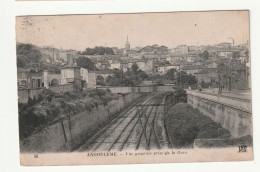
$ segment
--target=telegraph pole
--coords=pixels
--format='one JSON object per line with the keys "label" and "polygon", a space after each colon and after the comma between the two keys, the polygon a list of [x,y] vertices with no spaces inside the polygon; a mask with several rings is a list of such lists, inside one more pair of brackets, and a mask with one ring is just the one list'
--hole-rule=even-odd
{"label": "telegraph pole", "polygon": [[181,81],[182,77],[181,79],[182,73],[181,69],[180,72],[180,88],[182,84],[181,85]]}

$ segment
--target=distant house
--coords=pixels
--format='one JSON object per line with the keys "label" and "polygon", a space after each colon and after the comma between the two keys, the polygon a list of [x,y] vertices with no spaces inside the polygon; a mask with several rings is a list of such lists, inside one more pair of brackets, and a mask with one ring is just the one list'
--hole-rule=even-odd
{"label": "distant house", "polygon": [[[31,88],[39,88],[43,87],[43,72],[34,72],[36,73],[31,73]],[[57,81],[57,85],[59,84]]]}
{"label": "distant house", "polygon": [[186,61],[189,62],[194,62],[195,58],[194,60],[194,57],[190,56],[186,58]]}
{"label": "distant house", "polygon": [[247,66],[244,64],[235,64],[237,65],[233,65],[231,68],[231,70],[233,77],[233,81],[238,83],[245,82],[246,82],[247,76]]}
{"label": "distant house", "polygon": [[209,68],[217,68],[218,67],[218,63],[214,62],[208,62],[207,64],[206,62],[206,67]]}
{"label": "distant house", "polygon": [[110,69],[120,69],[121,65],[122,64],[118,61],[113,61],[111,64]]}
{"label": "distant house", "polygon": [[226,51],[231,48],[232,44],[228,42],[222,42],[218,44],[217,43],[217,47],[220,49],[222,49],[222,51]]}
{"label": "distant house", "polygon": [[122,61],[120,64],[120,69],[124,72],[129,71],[127,70],[131,70],[130,69],[128,65],[128,62],[126,61]]}
{"label": "distant house", "polygon": [[80,71],[80,67],[76,66],[66,66],[68,67],[63,67],[61,70],[61,83],[62,85],[66,84],[70,84],[74,83],[75,84],[80,88],[82,88],[81,77]]}
{"label": "distant house", "polygon": [[166,74],[166,70],[165,66],[158,66],[156,69],[157,73],[161,75],[162,75]]}
{"label": "distant house", "polygon": [[248,58],[245,56],[241,56],[240,58],[239,56],[239,61],[242,63],[247,63],[248,62]]}
{"label": "distant house", "polygon": [[84,82],[85,80],[86,86],[84,87],[91,88],[95,88],[96,86],[96,74],[93,72],[83,68],[81,68],[81,78]]}
{"label": "distant house", "polygon": [[186,55],[184,54],[188,54],[189,50],[189,47],[186,45],[180,45],[176,47],[175,52],[179,54]]}
{"label": "distant house", "polygon": [[197,73],[195,73],[195,75],[199,83],[203,83],[201,82],[207,83],[211,83],[212,86],[216,86],[217,83],[219,79],[218,77],[217,70],[212,68],[205,68],[201,70]]}
{"label": "distant house", "polygon": [[166,74],[169,70],[174,69],[179,70],[180,68],[180,66],[178,65],[161,65],[163,66],[158,66],[156,70],[157,73],[161,75],[162,75]]}
{"label": "distant house", "polygon": [[188,74],[192,74],[193,75],[197,73],[205,67],[202,65],[185,65],[187,66],[183,66],[182,69],[184,71]]}
{"label": "distant house", "polygon": [[150,59],[146,60],[142,59],[143,60],[137,60],[133,62],[136,63],[138,65],[139,69],[140,69],[148,74],[154,73],[153,72],[154,65],[153,60],[148,60]]}
{"label": "distant house", "polygon": [[218,56],[224,58],[222,57],[227,58],[231,59],[234,51],[218,51],[217,54]]}
{"label": "distant house", "polygon": [[44,87],[49,88],[49,86],[61,85],[61,76],[60,74],[56,74],[50,73],[46,70],[42,72],[30,72],[30,70],[28,69],[19,69],[18,67],[17,72],[17,80],[18,88],[23,89],[27,89],[40,88]]}
{"label": "distant house", "polygon": [[18,88],[30,88],[31,83],[31,79],[30,70],[28,69],[19,69],[18,67],[17,72],[17,82]]}
{"label": "distant house", "polygon": [[96,77],[101,76],[106,80],[106,79],[108,76],[112,76],[114,74],[114,70],[103,70],[99,71],[93,71],[94,74],[95,72]]}

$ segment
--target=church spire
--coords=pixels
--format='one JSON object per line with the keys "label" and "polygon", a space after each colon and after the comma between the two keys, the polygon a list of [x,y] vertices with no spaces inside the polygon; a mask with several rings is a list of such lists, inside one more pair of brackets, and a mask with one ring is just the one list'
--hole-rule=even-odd
{"label": "church spire", "polygon": [[125,48],[127,51],[130,50],[130,44],[128,40],[128,34],[127,36],[127,40],[126,41]]}

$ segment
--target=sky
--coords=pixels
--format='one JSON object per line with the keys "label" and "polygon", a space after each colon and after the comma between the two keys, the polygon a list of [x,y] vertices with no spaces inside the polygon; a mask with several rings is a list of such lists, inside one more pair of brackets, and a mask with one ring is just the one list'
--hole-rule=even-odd
{"label": "sky", "polygon": [[82,51],[88,47],[103,46],[123,48],[125,45],[127,35],[130,43],[131,48],[157,44],[166,46],[170,49],[182,44],[189,45],[210,45],[222,42],[232,42],[230,38],[234,38],[236,46],[249,41],[249,15],[248,11],[211,11],[206,12],[183,12],[161,13],[148,13],[126,14],[113,14],[91,15],[69,15],[47,16],[20,16],[16,17],[16,42],[23,43],[29,43],[41,46],[49,46],[66,49],[72,49]]}

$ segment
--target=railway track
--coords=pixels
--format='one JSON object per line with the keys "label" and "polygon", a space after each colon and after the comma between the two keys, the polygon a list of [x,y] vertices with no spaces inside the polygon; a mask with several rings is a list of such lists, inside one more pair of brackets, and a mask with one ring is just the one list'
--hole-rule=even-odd
{"label": "railway track", "polygon": [[[90,140],[91,141],[89,141],[78,149],[78,151],[83,151],[88,149],[90,145],[94,143],[98,137],[104,133],[106,129],[110,127],[113,123],[115,123],[117,119],[121,117],[122,115],[130,113],[134,110],[133,107],[135,106],[146,99],[148,97],[146,94],[146,96],[138,98],[135,103],[127,108],[117,116],[117,118],[111,121],[110,122],[109,124],[100,131],[93,136]],[[95,151],[102,143],[107,138],[104,138],[100,144],[93,150]],[[120,125],[123,120],[122,121],[121,120],[117,126],[112,129],[115,130],[118,125]]]}
{"label": "railway track", "polygon": [[166,92],[160,92],[158,93],[153,93],[140,99],[133,105],[127,109],[113,120],[111,122],[108,126],[104,128],[102,132],[101,132],[87,143],[81,147],[80,151],[109,151],[116,150],[121,151],[124,149],[131,149],[136,150],[140,148],[151,149],[152,144],[154,148],[159,149],[161,148],[160,143],[157,136],[155,127],[156,123],[156,117],[158,114],[158,107],[163,108],[160,104],[162,99],[166,94]]}
{"label": "railway track", "polygon": [[[134,116],[131,120],[125,127],[124,129],[113,143],[109,149],[109,151],[110,151],[122,136],[130,124],[134,125],[132,126],[129,132],[128,134],[127,132],[127,136],[123,141],[119,149],[121,151],[128,140],[131,134],[135,128],[139,120],[143,115],[145,112],[145,110],[143,110],[148,108],[148,106],[142,106],[140,110],[137,110],[136,114]],[[145,104],[150,103],[154,98],[158,96],[158,93],[154,94],[152,97],[151,96],[149,100],[144,103]],[[132,124],[132,122],[132,121],[137,118],[135,117],[138,117],[138,120]],[[140,117],[140,113],[141,111],[141,115]]]}
{"label": "railway track", "polygon": [[[144,124],[144,127],[142,127],[142,132],[138,141],[136,148],[136,150],[139,149],[140,143],[141,145],[142,137],[144,137],[146,147],[147,151],[148,149],[149,151],[151,142],[152,134],[154,135],[154,140],[156,143],[158,149],[160,149],[160,145],[157,138],[154,127],[155,122],[155,118],[157,114],[158,106],[156,104],[158,104],[164,96],[165,93],[161,93],[163,94],[160,94],[156,100],[155,99],[155,106],[151,106],[151,108],[148,114],[145,118],[146,118],[146,120]],[[154,115],[151,117],[152,113]]]}

